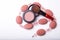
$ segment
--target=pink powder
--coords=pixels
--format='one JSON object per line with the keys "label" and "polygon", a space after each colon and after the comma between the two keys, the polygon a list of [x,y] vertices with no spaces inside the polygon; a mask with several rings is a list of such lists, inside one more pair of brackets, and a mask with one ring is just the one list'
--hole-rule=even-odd
{"label": "pink powder", "polygon": [[24,18],[26,19],[24,20],[31,21],[34,19],[34,15],[33,12],[28,12],[26,13]]}

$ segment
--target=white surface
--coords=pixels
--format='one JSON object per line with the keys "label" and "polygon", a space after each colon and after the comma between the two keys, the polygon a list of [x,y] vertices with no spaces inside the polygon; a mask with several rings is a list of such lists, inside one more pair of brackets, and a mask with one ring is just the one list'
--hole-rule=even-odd
{"label": "white surface", "polygon": [[[59,39],[60,39],[60,0],[0,0],[0,39],[26,39],[37,40],[35,39],[40,40],[42,39],[45,40],[47,39],[48,40],[52,39],[50,40],[56,39],[54,40]],[[25,4],[33,3],[34,2],[40,2],[43,7],[49,9],[51,9],[54,13],[55,18],[56,16],[57,22],[57,28],[49,32],[44,36],[40,37],[36,37],[32,38],[31,36],[35,33],[38,28],[39,30],[39,26],[35,27],[31,30],[26,30],[23,28],[19,27],[19,26],[16,22],[16,17],[20,11],[20,7]],[[47,25],[43,26],[46,27],[47,27]]]}

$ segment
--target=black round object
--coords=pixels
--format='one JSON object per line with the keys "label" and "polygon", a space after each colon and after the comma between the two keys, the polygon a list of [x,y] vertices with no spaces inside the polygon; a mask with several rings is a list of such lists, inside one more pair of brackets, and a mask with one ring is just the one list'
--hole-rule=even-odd
{"label": "black round object", "polygon": [[40,11],[40,7],[38,5],[34,4],[33,4],[29,6],[28,10],[30,10],[34,12],[37,18],[38,15],[39,16],[38,12]]}
{"label": "black round object", "polygon": [[[36,18],[36,16],[34,12],[30,10],[28,10],[23,14],[23,18],[25,22],[30,23],[34,22]],[[27,21],[25,18],[26,13],[29,13],[27,12],[32,12],[34,16],[34,19],[30,21]],[[28,16],[27,15],[27,17],[28,17]],[[31,16],[30,15],[30,17],[31,17]]]}

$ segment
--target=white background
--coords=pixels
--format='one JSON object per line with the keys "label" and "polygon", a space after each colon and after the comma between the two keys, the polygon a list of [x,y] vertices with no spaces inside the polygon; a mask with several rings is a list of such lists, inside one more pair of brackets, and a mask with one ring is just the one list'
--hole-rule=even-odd
{"label": "white background", "polygon": [[[42,40],[40,39],[47,40],[45,39],[49,40],[52,39],[50,40],[56,39],[54,40],[60,39],[60,0],[0,0],[0,39],[17,39],[15,40],[19,39],[23,39],[22,40],[26,39],[27,40],[27,39],[36,40]],[[16,22],[16,16],[19,14],[21,6],[25,4],[33,3],[34,2],[38,2],[45,8],[49,9],[53,11],[55,18],[56,16],[57,21],[57,25],[56,29],[53,30],[45,34],[47,35],[40,37],[35,37],[33,38],[31,37],[36,31],[39,27],[36,27],[31,30],[25,30],[25,29],[20,27]],[[48,26],[46,25],[45,25],[46,27]]]}

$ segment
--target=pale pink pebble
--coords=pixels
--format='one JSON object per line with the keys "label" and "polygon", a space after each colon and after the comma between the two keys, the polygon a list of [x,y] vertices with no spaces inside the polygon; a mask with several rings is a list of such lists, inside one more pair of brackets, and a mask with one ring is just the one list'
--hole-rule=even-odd
{"label": "pale pink pebble", "polygon": [[41,24],[45,24],[49,21],[47,19],[43,18],[39,20],[38,23]]}
{"label": "pale pink pebble", "polygon": [[22,17],[21,16],[17,16],[16,19],[17,24],[21,24],[22,22]]}
{"label": "pale pink pebble", "polygon": [[33,28],[33,24],[27,23],[29,24],[25,24],[24,27],[26,29],[32,29]]}
{"label": "pale pink pebble", "polygon": [[51,16],[53,16],[53,12],[51,10],[47,9],[46,8],[46,13]]}
{"label": "pale pink pebble", "polygon": [[52,29],[56,28],[57,24],[56,21],[51,21],[49,25],[50,28]]}
{"label": "pale pink pebble", "polygon": [[38,36],[42,36],[46,34],[46,31],[43,29],[38,29],[36,33],[37,33]]}
{"label": "pale pink pebble", "polygon": [[24,5],[21,7],[21,11],[24,12],[28,9],[28,5]]}
{"label": "pale pink pebble", "polygon": [[32,4],[35,4],[41,7],[41,4],[39,2],[35,2]]}

